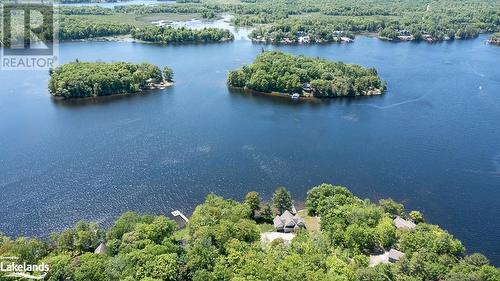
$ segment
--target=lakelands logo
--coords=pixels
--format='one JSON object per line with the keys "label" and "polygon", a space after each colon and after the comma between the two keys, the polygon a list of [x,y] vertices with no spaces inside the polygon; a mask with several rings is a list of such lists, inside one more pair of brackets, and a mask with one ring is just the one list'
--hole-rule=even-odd
{"label": "lakelands logo", "polygon": [[19,278],[37,280],[42,280],[46,277],[47,273],[50,269],[48,264],[43,263],[39,264],[30,264],[24,263],[20,264],[16,262],[17,257],[0,257],[0,277],[4,274],[3,276],[6,277]]}
{"label": "lakelands logo", "polygon": [[41,3],[16,1],[15,3],[8,3],[0,4],[1,11],[1,22],[0,39],[1,43],[0,60],[0,70],[47,70],[56,66],[58,55],[57,25],[55,7],[52,3],[47,3],[43,1]]}

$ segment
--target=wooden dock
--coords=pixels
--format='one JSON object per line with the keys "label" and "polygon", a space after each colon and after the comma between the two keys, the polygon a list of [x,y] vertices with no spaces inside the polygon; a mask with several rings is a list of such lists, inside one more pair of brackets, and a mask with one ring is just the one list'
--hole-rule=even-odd
{"label": "wooden dock", "polygon": [[183,213],[178,210],[175,210],[170,213],[175,217],[180,216],[187,224],[189,221],[189,220]]}

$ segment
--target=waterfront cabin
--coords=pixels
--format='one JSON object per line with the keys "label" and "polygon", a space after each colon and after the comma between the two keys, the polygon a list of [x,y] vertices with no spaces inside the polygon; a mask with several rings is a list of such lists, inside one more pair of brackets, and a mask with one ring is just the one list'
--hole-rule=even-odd
{"label": "waterfront cabin", "polygon": [[97,254],[106,255],[107,253],[107,248],[104,242],[101,242],[97,248],[95,249],[94,253]]}
{"label": "waterfront cabin", "polygon": [[398,261],[403,257],[406,255],[402,252],[394,249],[390,249],[389,251],[385,251],[382,253],[375,255],[370,255],[369,258],[369,267],[373,267],[379,264],[385,264],[394,263]]}
{"label": "waterfront cabin", "polygon": [[297,229],[301,229],[306,227],[305,222],[303,218],[297,215],[293,215],[287,210],[280,216],[276,216],[273,221],[273,225],[278,232],[283,232],[288,233],[293,232]]}
{"label": "waterfront cabin", "polygon": [[398,33],[398,35],[403,36],[410,36],[412,35],[410,31],[406,30],[399,30]]}
{"label": "waterfront cabin", "polygon": [[353,41],[354,40],[350,38],[345,36],[346,37],[342,37],[340,38],[342,42],[348,43],[352,43]]}
{"label": "waterfront cabin", "polygon": [[416,226],[416,224],[411,221],[407,220],[404,219],[398,216],[393,220],[395,227],[402,230],[410,230],[415,228]]}
{"label": "waterfront cabin", "polygon": [[429,33],[424,32],[421,36],[422,39],[426,41],[430,42],[434,41],[434,37],[433,39],[432,35],[428,34]]}
{"label": "waterfront cabin", "polygon": [[302,90],[306,92],[312,92],[312,88],[310,83],[304,83],[302,86]]}
{"label": "waterfront cabin", "polygon": [[310,43],[310,36],[306,35],[304,36],[302,36],[298,37],[298,43],[303,43],[307,44]]}
{"label": "waterfront cabin", "polygon": [[403,257],[406,255],[402,252],[394,249],[390,249],[390,251],[388,253],[388,258],[389,262],[394,263],[398,261]]}

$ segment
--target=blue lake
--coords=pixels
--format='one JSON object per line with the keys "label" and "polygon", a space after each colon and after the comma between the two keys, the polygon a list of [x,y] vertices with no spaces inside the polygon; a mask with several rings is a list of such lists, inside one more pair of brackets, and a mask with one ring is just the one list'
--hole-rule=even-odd
{"label": "blue lake", "polygon": [[[211,192],[241,200],[247,191],[256,190],[267,200],[278,185],[286,186],[297,201],[302,201],[309,187],[325,182],[348,186],[356,195],[376,200],[387,197],[403,202],[408,208],[421,210],[429,221],[440,225],[462,240],[470,252],[482,251],[498,266],[500,262],[500,68],[500,48],[484,44],[485,35],[476,39],[435,44],[419,43],[390,43],[367,37],[358,37],[354,44],[274,47],[254,44],[247,40],[211,45],[163,46],[124,42],[90,42],[64,43],[60,45],[60,57],[63,62],[75,60],[122,60],[172,66],[175,72],[175,87],[143,95],[108,99],[97,102],[56,102],[49,97],[47,89],[48,73],[37,71],[1,71],[0,79],[0,231],[12,236],[27,235],[43,236],[71,225],[80,219],[96,220],[106,225],[127,209],[150,213],[168,213],[175,209],[188,213]],[[253,60],[262,49],[273,49],[376,67],[380,75],[388,84],[388,91],[383,96],[295,103],[290,100],[228,92],[225,82],[227,72]]]}

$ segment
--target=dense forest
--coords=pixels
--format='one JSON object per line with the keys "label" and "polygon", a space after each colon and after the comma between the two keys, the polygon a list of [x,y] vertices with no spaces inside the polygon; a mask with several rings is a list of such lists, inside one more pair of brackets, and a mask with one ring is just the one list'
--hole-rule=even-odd
{"label": "dense forest", "polygon": [[374,68],[365,68],[358,65],[346,64],[342,62],[332,62],[324,59],[290,55],[285,53],[275,51],[273,52],[264,52],[256,57],[255,61],[251,65],[246,65],[239,69],[229,72],[227,82],[229,86],[249,89],[261,92],[300,93],[311,92],[314,97],[329,97],[348,96],[369,95],[382,93],[385,87]]}
{"label": "dense forest", "polygon": [[58,67],[50,72],[49,91],[54,97],[75,98],[105,96],[117,94],[134,93],[148,88],[150,83],[161,83],[163,80],[172,80],[172,73],[171,69],[167,68],[162,72],[159,67],[147,63],[137,64],[122,62],[114,62],[110,63],[100,62],[76,62],[65,64]]}
{"label": "dense forest", "polygon": [[[191,217],[186,229],[178,229],[175,222],[162,215],[140,215],[131,211],[121,215],[108,230],[93,222],[80,221],[74,227],[52,235],[45,241],[32,238],[21,238],[13,239],[0,235],[0,256],[18,256],[16,263],[47,264],[50,268],[44,280],[53,281],[71,280],[80,281],[127,281],[194,280],[199,281],[222,280],[327,280],[362,281],[500,281],[500,269],[490,266],[487,258],[480,254],[466,255],[462,243],[444,230],[427,222],[419,211],[406,212],[403,205],[389,199],[383,199],[376,203],[356,197],[345,187],[322,184],[311,189],[307,194],[306,204],[307,212],[299,212],[306,222],[306,229],[296,230],[294,239],[289,244],[280,238],[270,242],[261,240],[261,233],[271,231],[273,215],[292,210],[293,201],[290,193],[283,186],[277,189],[268,203],[261,202],[258,192],[249,192],[242,203],[211,194],[207,196],[205,202],[197,207]],[[398,261],[369,266],[369,257],[390,249],[396,249],[404,254]],[[397,217],[401,217],[417,225],[412,229],[397,228],[392,220]],[[2,271],[0,280],[10,280],[5,275]]]}
{"label": "dense forest", "polygon": [[[394,41],[419,40],[431,42],[447,40],[472,38],[483,32],[496,32],[500,30],[500,2],[492,0],[447,0],[443,1],[431,0],[363,0],[359,1],[339,0],[309,0],[243,1],[205,0],[200,2],[196,1],[179,1],[173,4],[143,5],[120,5],[113,8],[93,7],[60,7],[62,22],[70,22],[75,18],[75,23],[61,25],[62,33],[67,34],[65,38],[75,34],[76,39],[97,37],[107,33],[114,35],[123,34],[125,25],[143,26],[151,23],[134,20],[125,23],[123,19],[136,19],[147,15],[151,16],[168,14],[187,15],[197,15],[201,18],[212,18],[222,14],[232,14],[232,23],[237,26],[255,26],[256,30],[250,35],[254,41],[273,43],[307,43],[340,42],[362,32],[376,33],[381,38]],[[76,16],[96,15],[84,20]],[[94,26],[94,28],[84,29],[88,25]]]}
{"label": "dense forest", "polygon": [[[233,22],[238,25],[250,25],[266,23],[271,23],[261,27],[250,36],[257,41],[277,43],[289,43],[281,39],[297,36],[298,31],[322,40],[316,42],[325,42],[332,32],[336,31],[351,32],[377,32],[381,38],[393,40],[423,40],[431,42],[445,40],[473,38],[482,32],[499,31],[500,21],[500,4],[496,1],[407,1],[403,0],[385,1],[358,1],[354,2],[345,0],[332,2],[327,0],[315,2],[305,0],[297,1],[297,5],[283,5],[281,1],[257,5],[255,10],[250,12],[237,14]],[[258,11],[257,7],[269,6],[267,10],[274,10],[274,14],[263,11]]]}
{"label": "dense forest", "polygon": [[64,40],[87,39],[98,37],[112,36],[130,34],[133,27],[131,25],[118,23],[104,23],[92,21],[88,20],[84,18],[74,17],[64,17],[60,19],[59,40]]}
{"label": "dense forest", "polygon": [[148,27],[134,28],[131,33],[133,38],[149,42],[162,43],[198,43],[221,42],[229,41],[234,39],[233,34],[227,30],[216,28],[191,29],[183,27],[179,28],[174,28],[170,26],[163,27],[147,26]]}

